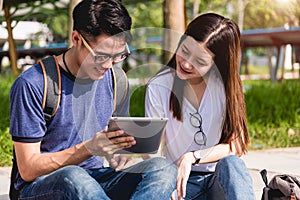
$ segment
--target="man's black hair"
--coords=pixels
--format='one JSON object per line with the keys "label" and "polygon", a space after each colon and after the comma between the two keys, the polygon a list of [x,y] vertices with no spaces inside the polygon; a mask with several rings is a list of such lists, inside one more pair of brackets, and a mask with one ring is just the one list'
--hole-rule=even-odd
{"label": "man's black hair", "polygon": [[128,42],[131,38],[130,32],[132,21],[127,10],[120,0],[83,0],[74,8],[73,15],[73,19],[74,23],[73,30],[78,30],[79,32],[88,36],[93,36],[95,37],[101,34],[105,34],[113,36],[122,33],[124,33]]}

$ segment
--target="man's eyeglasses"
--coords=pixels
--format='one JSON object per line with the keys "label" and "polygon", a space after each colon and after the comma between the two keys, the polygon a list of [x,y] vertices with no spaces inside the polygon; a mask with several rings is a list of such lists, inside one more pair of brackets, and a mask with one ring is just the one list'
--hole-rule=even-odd
{"label": "man's eyeglasses", "polygon": [[206,146],[207,137],[206,136],[204,132],[203,133],[202,124],[202,118],[200,114],[200,113],[197,112],[193,114],[191,113],[190,112],[191,117],[190,115],[190,122],[193,127],[198,128],[200,129],[194,134],[194,139],[195,143],[202,146]]}
{"label": "man's eyeglasses", "polygon": [[102,64],[106,62],[111,59],[114,63],[118,63],[126,59],[130,55],[130,51],[128,46],[126,42],[126,44],[125,49],[126,47],[126,52],[124,52],[112,55],[103,53],[98,53],[96,54],[81,34],[79,34],[82,40],[84,45],[90,52],[93,55],[94,59],[94,63],[97,64]]}

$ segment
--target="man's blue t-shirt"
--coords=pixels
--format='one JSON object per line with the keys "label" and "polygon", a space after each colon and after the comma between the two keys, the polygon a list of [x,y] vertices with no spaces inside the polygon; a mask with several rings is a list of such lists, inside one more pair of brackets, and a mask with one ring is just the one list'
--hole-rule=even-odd
{"label": "man's blue t-shirt", "polygon": [[[93,81],[89,79],[76,79],[61,68],[61,73],[62,95],[59,109],[47,127],[46,122],[44,118],[42,104],[44,85],[43,75],[39,63],[32,67],[21,74],[16,80],[12,86],[10,100],[11,104],[10,113],[10,131],[13,141],[24,142],[28,143],[41,142],[41,153],[56,152],[66,149],[93,137],[95,133],[101,131],[107,126],[108,120],[112,115],[114,106],[113,103],[113,95],[112,76],[109,70],[100,81]],[[83,168],[90,169],[103,167],[103,157],[93,156],[80,164]],[[128,111],[128,100],[124,106],[123,111]],[[17,188],[24,181],[19,177]]]}

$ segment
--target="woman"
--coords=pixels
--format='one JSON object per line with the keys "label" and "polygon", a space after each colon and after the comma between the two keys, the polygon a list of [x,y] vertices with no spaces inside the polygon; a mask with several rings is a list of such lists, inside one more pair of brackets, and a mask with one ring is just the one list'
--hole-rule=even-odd
{"label": "woman", "polygon": [[178,199],[240,199],[255,200],[251,178],[244,163],[239,157],[247,152],[247,146],[249,142],[244,99],[241,80],[239,76],[238,67],[240,59],[240,34],[238,26],[231,20],[214,13],[207,13],[197,17],[189,24],[185,33],[182,37],[175,53],[166,67],[155,76],[148,84],[146,95],[146,115],[153,117],[169,117],[167,125],[163,149],[166,157],[176,163],[178,168],[177,189]]}

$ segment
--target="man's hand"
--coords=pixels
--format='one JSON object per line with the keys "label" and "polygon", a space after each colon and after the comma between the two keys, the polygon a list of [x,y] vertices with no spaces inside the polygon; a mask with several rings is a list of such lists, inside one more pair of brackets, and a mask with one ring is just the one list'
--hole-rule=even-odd
{"label": "man's hand", "polygon": [[129,136],[125,135],[123,130],[120,130],[109,132],[105,129],[104,131],[96,133],[94,137],[90,140],[85,143],[85,145],[88,150],[92,155],[103,156],[110,156],[115,152],[122,149],[131,147],[131,146],[136,144],[136,142],[133,136]]}

